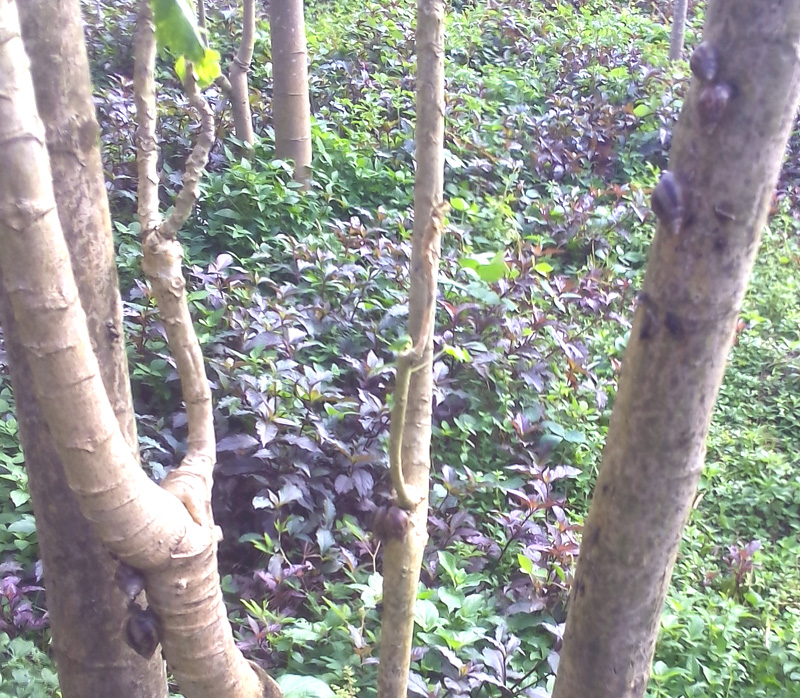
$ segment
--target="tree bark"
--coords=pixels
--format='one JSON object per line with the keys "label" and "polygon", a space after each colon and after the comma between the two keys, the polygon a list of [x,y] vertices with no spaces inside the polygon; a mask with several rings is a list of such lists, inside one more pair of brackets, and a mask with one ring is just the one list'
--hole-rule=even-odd
{"label": "tree bark", "polygon": [[205,0],[198,0],[197,4],[198,26],[203,30],[207,30],[207,22],[205,6]]}
{"label": "tree bark", "polygon": [[[402,460],[393,476],[397,501],[408,518],[407,528],[400,531],[387,530],[384,542],[383,571],[384,575],[378,694],[380,698],[406,698],[414,618],[414,608],[422,558],[427,539],[427,525],[431,435],[433,342],[438,272],[443,215],[444,141],[444,0],[419,0],[417,8],[416,48],[418,65],[417,80],[416,168],[409,310],[409,331],[414,347],[413,364],[409,367],[408,402],[403,415],[392,413],[391,454],[396,418],[404,416],[404,427],[399,430],[402,438]],[[400,356],[398,362],[395,401],[400,390],[402,361],[407,357]]]}
{"label": "tree bark", "polygon": [[654,209],[660,217],[627,349],[598,480],[584,531],[578,567],[572,589],[566,631],[553,698],[637,698],[645,694],[664,599],[681,536],[700,477],[709,422],[745,292],[797,106],[800,83],[800,2],[749,0],[713,0],[709,6],[703,43],[691,62],[695,74],[674,135],[670,168],[654,191]]}
{"label": "tree bark", "polygon": [[230,99],[236,137],[249,148],[254,144],[254,136],[249,98],[249,90],[248,75],[254,50],[255,34],[255,0],[243,0],[242,7],[242,16],[243,28],[241,42],[237,53],[234,58],[229,74],[230,90]]}
{"label": "tree bark", "polygon": [[[192,505],[211,490],[204,470],[194,478],[189,453],[200,460],[208,433],[191,431],[195,413],[204,414],[206,406],[194,403],[195,396],[203,393],[202,386],[186,395],[190,432],[187,456],[178,471],[186,467],[190,476],[172,481],[182,487],[160,487],[146,477],[122,431],[104,388],[70,265],[69,255],[58,219],[45,140],[20,35],[16,3],[12,0],[0,0],[0,159],[0,269],[40,407],[84,516],[93,522],[102,541],[117,557],[145,574],[148,600],[159,622],[161,646],[186,698],[271,698],[281,694],[274,682],[247,663],[235,644],[222,599],[216,563],[216,534],[212,520]],[[185,302],[185,285],[171,273],[180,266],[176,248],[167,240],[150,270],[162,283],[173,283],[175,305]],[[184,190],[177,197],[173,213],[158,229],[168,233],[191,206],[190,200],[196,189],[197,162],[184,175]],[[142,38],[153,34],[149,0],[140,1]],[[161,312],[165,326],[182,321],[170,298]],[[175,355],[183,385],[188,348],[180,345]],[[137,78],[152,82],[152,64],[143,67],[137,63]],[[154,98],[145,102],[149,118],[155,118]],[[156,149],[150,141],[139,140],[140,149]],[[147,180],[155,188],[157,177]]]}
{"label": "tree bark", "polygon": [[307,54],[303,8],[303,0],[273,0],[270,4],[270,31],[273,68],[273,114],[277,157],[293,160],[295,166],[294,177],[296,181],[305,181],[308,177],[312,154],[310,128],[310,105],[308,83]]}
{"label": "tree bark", "polygon": [[[64,470],[35,400],[30,373],[5,294],[3,298],[3,325],[20,428],[46,581],[48,609],[61,690],[64,698],[95,698],[111,695],[151,698],[168,695],[164,664],[159,656],[144,660],[125,644],[122,633],[128,601],[113,581],[117,565],[80,512],[76,499],[68,486]],[[78,0],[28,0],[19,7],[25,47],[31,59],[38,108],[44,122],[59,216],[70,251],[72,264],[102,380],[129,448],[138,451],[122,328],[122,318],[109,213],[98,142],[99,129],[95,116]]]}
{"label": "tree bark", "polygon": [[680,60],[683,51],[688,4],[688,0],[673,0],[673,15],[669,56],[670,60]]}

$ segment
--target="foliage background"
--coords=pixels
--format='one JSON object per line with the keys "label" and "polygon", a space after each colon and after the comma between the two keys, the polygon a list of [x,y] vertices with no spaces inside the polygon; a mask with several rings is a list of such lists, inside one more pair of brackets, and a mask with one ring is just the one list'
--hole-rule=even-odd
{"label": "foliage background", "polygon": [[[411,692],[420,696],[544,696],[552,682],[582,520],[600,456],[633,306],[653,226],[647,198],[668,153],[670,135],[689,76],[686,64],[667,64],[668,22],[659,3],[454,1],[448,18],[446,188],[450,208],[438,315],[431,535],[420,587]],[[314,181],[306,193],[292,183],[288,165],[274,159],[270,124],[271,71],[267,23],[259,21],[251,99],[259,140],[252,160],[241,159],[224,121],[197,211],[185,231],[193,309],[214,390],[219,444],[215,513],[226,533],[220,558],[232,617],[244,651],[278,674],[316,676],[327,684],[312,695],[375,696],[375,661],[380,602],[379,545],[369,533],[372,511],[389,496],[385,446],[394,341],[403,334],[413,187],[413,7],[411,3],[325,0],[307,7],[314,138]],[[665,607],[650,696],[789,696],[800,677],[800,483],[798,479],[798,297],[797,140],[795,136],[712,426],[705,472]],[[117,243],[140,437],[145,464],[157,478],[181,457],[186,435],[177,378],[149,293],[141,281],[133,208],[132,4],[84,2]],[[0,653],[0,696],[44,696],[55,691],[33,524],[6,370],[0,376]],[[166,60],[159,101],[165,196],[180,186],[180,169],[195,126]],[[236,3],[216,2],[209,8],[212,43],[230,59],[240,31]],[[696,43],[703,13],[692,9],[688,42]]]}

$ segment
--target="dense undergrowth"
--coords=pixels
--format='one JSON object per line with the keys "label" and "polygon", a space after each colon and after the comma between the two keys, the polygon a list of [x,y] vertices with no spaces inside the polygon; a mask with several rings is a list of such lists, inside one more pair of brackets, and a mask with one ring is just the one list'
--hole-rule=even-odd
{"label": "dense undergrowth", "polygon": [[[421,696],[543,696],[552,682],[582,521],[599,461],[633,304],[653,226],[646,199],[668,152],[669,136],[687,80],[685,66],[668,66],[665,21],[651,5],[515,1],[454,3],[448,22],[446,191],[451,207],[443,257],[438,321],[430,537],[419,595],[411,693]],[[369,532],[371,513],[390,494],[384,454],[394,341],[403,335],[413,188],[413,5],[326,1],[307,8],[314,129],[314,181],[306,193],[293,184],[286,164],[273,159],[269,127],[271,78],[266,24],[259,28],[252,99],[260,140],[252,160],[239,160],[224,123],[196,214],[184,231],[194,312],[214,391],[219,452],[214,512],[225,531],[220,564],[241,647],[275,673],[320,676],[341,696],[374,696],[380,597],[379,547]],[[706,471],[681,550],[663,620],[650,696],[789,696],[800,675],[800,481],[796,467],[800,365],[796,187],[788,177],[781,187],[712,426]],[[95,74],[111,200],[116,222],[136,406],[145,462],[157,477],[181,456],[185,431],[177,380],[147,288],[140,281],[133,209],[131,15],[126,7],[87,2],[87,36]],[[0,647],[9,661],[0,669],[0,695],[51,696],[54,685],[35,561],[35,537],[6,375],[0,388],[0,556]],[[174,189],[194,125],[165,68],[161,131],[166,189]],[[229,53],[238,31],[236,11],[212,10],[212,33]]]}

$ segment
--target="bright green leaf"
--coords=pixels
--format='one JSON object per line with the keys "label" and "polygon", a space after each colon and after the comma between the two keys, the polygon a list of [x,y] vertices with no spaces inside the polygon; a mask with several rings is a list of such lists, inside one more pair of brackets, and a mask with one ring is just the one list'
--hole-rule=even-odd
{"label": "bright green leaf", "polygon": [[449,203],[452,209],[458,211],[466,211],[469,207],[467,201],[461,197],[454,197],[449,199]]}
{"label": "bright green leaf", "polygon": [[[8,531],[16,534],[31,535],[35,533],[35,521],[33,517],[29,515],[26,515],[21,518],[9,524],[7,528]],[[12,498],[14,493],[12,491]]]}
{"label": "bright green leaf", "polygon": [[25,503],[29,501],[30,497],[28,493],[20,490],[13,490],[9,495],[12,501],[16,507],[18,507]]}
{"label": "bright green leaf", "polygon": [[444,354],[450,356],[460,363],[465,363],[471,361],[471,356],[467,350],[463,348],[445,344],[442,349]]}
{"label": "bright green leaf", "polygon": [[428,600],[417,600],[414,613],[416,623],[425,631],[430,631],[436,628],[439,623],[439,614],[438,610],[433,602]]}
{"label": "bright green leaf", "polygon": [[508,269],[504,257],[504,251],[500,250],[495,253],[488,252],[475,254],[463,257],[459,260],[459,264],[463,267],[473,269],[481,280],[487,283],[493,283],[506,276]]}
{"label": "bright green leaf", "polygon": [[175,67],[180,78],[184,79],[186,71],[186,61],[191,61],[200,86],[204,87],[212,83],[220,74],[219,53],[207,47],[197,24],[195,12],[192,3],[187,0],[151,0],[155,25],[157,42],[161,48],[166,48],[177,57]]}
{"label": "bright green leaf", "polygon": [[450,613],[461,607],[464,601],[464,595],[455,591],[449,589],[445,587],[440,587],[438,590],[438,597],[441,602],[445,604],[445,605]]}

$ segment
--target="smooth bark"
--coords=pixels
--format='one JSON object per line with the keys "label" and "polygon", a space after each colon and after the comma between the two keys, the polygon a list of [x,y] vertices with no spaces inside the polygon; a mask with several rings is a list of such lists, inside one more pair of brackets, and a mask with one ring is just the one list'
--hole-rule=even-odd
{"label": "smooth bark", "polygon": [[[163,660],[157,656],[145,661],[125,644],[122,633],[128,601],[113,581],[117,565],[79,510],[75,496],[68,487],[64,470],[37,405],[28,366],[5,295],[3,299],[4,340],[7,346],[18,417],[45,576],[48,611],[63,698],[98,698],[113,695],[148,698],[168,695]],[[99,148],[99,129],[94,112],[88,63],[83,40],[79,0],[28,0],[19,7],[25,48],[30,58],[39,112],[44,122],[59,218],[65,235],[102,380],[129,448],[135,453],[137,445],[122,329],[122,317],[109,212]]]}
{"label": "smooth bark", "polygon": [[716,0],[709,5],[704,35],[705,59],[694,68],[699,77],[692,81],[674,137],[670,165],[672,175],[663,178],[654,195],[662,218],[651,250],[643,287],[626,353],[601,467],[583,537],[579,562],[572,590],[565,637],[553,698],[639,698],[645,694],[664,599],[681,537],[701,473],[708,427],[740,308],[765,223],[800,92],[800,1]]}
{"label": "smooth bark", "polygon": [[674,61],[680,59],[683,51],[688,4],[688,0],[673,0],[673,12],[671,33],[669,58]]}
{"label": "smooth bark", "polygon": [[298,182],[308,178],[312,154],[310,127],[310,106],[308,82],[307,53],[303,7],[303,0],[273,0],[270,4],[270,30],[273,71],[273,115],[277,157],[292,160],[295,166],[294,177]]}
{"label": "smooth bark", "polygon": [[[443,214],[444,137],[444,0],[418,0],[416,43],[418,68],[417,80],[416,168],[409,310],[409,333],[418,352],[410,377],[402,436],[402,476],[396,479],[398,502],[408,510],[408,529],[401,535],[389,535],[384,542],[383,571],[384,576],[379,675],[379,698],[406,698],[414,618],[414,612],[421,562],[427,538],[427,525],[431,435],[433,335]],[[398,382],[400,378],[400,363],[398,359]]]}
{"label": "smooth bark", "polygon": [[249,98],[249,91],[248,74],[253,57],[255,37],[255,0],[242,0],[243,28],[241,42],[229,72],[230,92],[230,99],[236,137],[250,148],[254,142],[254,136]]}
{"label": "smooth bark", "polygon": [[[216,533],[212,522],[191,506],[207,485],[203,472],[187,480],[203,485],[194,489],[179,479],[180,488],[159,487],[147,478],[125,438],[103,384],[75,283],[55,204],[43,127],[37,113],[33,87],[19,32],[16,2],[0,0],[0,151],[4,165],[0,172],[0,266],[22,347],[30,367],[37,399],[65,469],[67,480],[85,517],[93,522],[104,544],[123,561],[145,573],[149,601],[160,622],[162,648],[186,698],[258,698],[281,695],[275,686],[248,664],[235,646],[220,592],[216,561]],[[189,453],[202,455],[204,432],[189,441]],[[149,1],[142,0],[144,23],[152,34]],[[174,210],[191,207],[179,194]],[[167,232],[178,221],[171,216],[164,222]],[[186,397],[189,411],[203,407],[190,404],[193,392]],[[168,310],[163,318],[166,325],[176,319]],[[188,173],[183,182],[192,190]]]}

